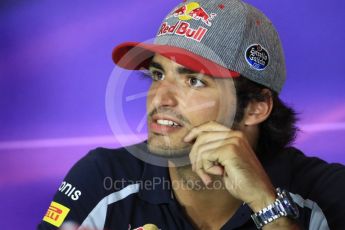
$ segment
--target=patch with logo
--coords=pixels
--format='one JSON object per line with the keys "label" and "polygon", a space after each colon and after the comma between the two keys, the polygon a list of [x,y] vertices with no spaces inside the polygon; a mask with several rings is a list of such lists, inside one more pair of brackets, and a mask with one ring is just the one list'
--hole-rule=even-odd
{"label": "patch with logo", "polygon": [[246,49],[245,54],[245,58],[248,64],[254,69],[260,71],[266,69],[270,61],[269,54],[266,49],[262,46],[258,44],[253,44]]}
{"label": "patch with logo", "polygon": [[209,13],[202,7],[201,7],[199,3],[195,2],[191,2],[187,4],[180,7],[179,7],[173,11],[171,15],[170,15],[165,19],[168,19],[172,17],[176,17],[180,20],[184,21],[193,20],[200,20],[205,24],[208,26],[212,26],[211,20],[217,15],[214,13]]}
{"label": "patch with logo", "polygon": [[186,21],[193,20],[200,21],[204,24],[208,26],[212,26],[212,20],[217,15],[214,13],[209,13],[202,7],[196,2],[192,2],[177,8],[165,19],[168,19],[174,17],[180,20],[176,23],[171,25],[166,22],[163,23],[161,27],[157,36],[160,36],[168,34],[174,34],[195,40],[196,41],[200,42],[205,35],[208,29],[200,25],[198,28],[192,28],[190,24]]}
{"label": "patch with logo", "polygon": [[70,210],[70,209],[58,203],[53,201],[50,205],[47,211],[45,216],[44,216],[43,220],[57,227],[60,227],[65,219]]}
{"label": "patch with logo", "polygon": [[134,230],[159,230],[159,229],[156,225],[152,224],[145,224],[144,226],[133,229]]}

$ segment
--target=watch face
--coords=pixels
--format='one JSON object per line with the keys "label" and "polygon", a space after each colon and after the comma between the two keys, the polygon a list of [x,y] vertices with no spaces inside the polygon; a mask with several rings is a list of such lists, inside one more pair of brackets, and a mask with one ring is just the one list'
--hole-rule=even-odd
{"label": "watch face", "polygon": [[284,206],[287,213],[287,217],[288,216],[296,219],[297,218],[299,217],[299,210],[296,204],[293,200],[288,191],[284,190],[282,190],[281,193],[281,201],[283,205]]}

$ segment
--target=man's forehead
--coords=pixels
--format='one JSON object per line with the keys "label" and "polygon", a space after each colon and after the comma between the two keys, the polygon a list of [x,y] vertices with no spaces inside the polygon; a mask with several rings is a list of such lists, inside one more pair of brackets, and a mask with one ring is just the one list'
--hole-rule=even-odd
{"label": "man's forehead", "polygon": [[149,65],[149,67],[165,70],[166,67],[168,67],[173,69],[177,72],[181,74],[193,74],[200,75],[213,79],[214,77],[204,74],[203,75],[203,71],[200,71],[200,72],[192,70],[178,63],[172,58],[167,58],[159,54],[155,54],[152,59]]}
{"label": "man's forehead", "polygon": [[155,53],[151,61],[150,66],[153,63],[157,63],[161,65],[168,65],[172,66],[176,68],[186,68],[186,67],[176,62],[176,60],[174,60],[174,57],[168,58],[162,55]]}

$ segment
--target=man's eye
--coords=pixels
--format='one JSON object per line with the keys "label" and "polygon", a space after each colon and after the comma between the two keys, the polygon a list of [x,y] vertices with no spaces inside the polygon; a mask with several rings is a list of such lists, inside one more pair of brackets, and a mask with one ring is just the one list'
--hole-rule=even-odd
{"label": "man's eye", "polygon": [[189,77],[188,79],[188,83],[191,87],[195,88],[199,88],[207,86],[206,85],[203,81],[195,77]]}
{"label": "man's eye", "polygon": [[159,71],[153,70],[150,74],[153,80],[156,81],[162,80],[164,79],[164,75],[163,73]]}

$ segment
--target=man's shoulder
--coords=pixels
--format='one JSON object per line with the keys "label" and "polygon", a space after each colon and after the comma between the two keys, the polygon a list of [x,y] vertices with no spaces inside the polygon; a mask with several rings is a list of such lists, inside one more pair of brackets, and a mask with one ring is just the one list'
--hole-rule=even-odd
{"label": "man's shoulder", "polygon": [[290,168],[291,166],[293,170],[298,170],[315,169],[315,171],[331,170],[331,171],[335,170],[336,171],[340,170],[341,171],[345,170],[345,166],[343,164],[339,163],[331,163],[324,160],[316,156],[307,155],[303,153],[300,149],[298,149],[295,147],[286,147],[279,155],[280,161],[284,161],[289,164]]}
{"label": "man's shoulder", "polygon": [[[295,148],[289,148],[283,154],[286,159],[289,159],[289,166],[291,175],[290,180],[290,192],[293,192],[295,201],[301,207],[310,209],[309,213],[311,216],[310,224],[313,226],[322,226],[329,225],[330,229],[334,229],[338,226],[343,225],[344,207],[343,195],[345,191],[345,166],[339,163],[329,163],[317,157],[304,155],[301,151]],[[321,227],[317,229],[327,229]]]}
{"label": "man's shoulder", "polygon": [[[98,147],[89,151],[89,153],[82,159],[90,160],[94,161],[94,162],[106,164],[119,165],[125,166],[128,164],[142,165],[143,163],[142,161],[134,156],[133,155],[129,149],[139,145],[134,145],[132,146],[128,146],[116,148],[110,148]],[[127,163],[124,165],[122,164]]]}
{"label": "man's shoulder", "polygon": [[291,167],[295,166],[302,163],[304,164],[310,162],[310,163],[314,163],[315,165],[336,166],[344,166],[338,163],[329,163],[319,157],[305,154],[303,151],[293,146],[288,146],[283,149],[277,153],[272,153],[271,155],[265,156],[264,155],[264,160],[267,162],[276,163],[276,164],[284,162],[290,166]]}
{"label": "man's shoulder", "polygon": [[273,156],[267,157],[262,161],[266,170],[270,176],[272,181],[276,186],[281,187],[290,188],[293,192],[295,189],[299,193],[308,196],[314,191],[327,188],[331,189],[339,185],[339,183],[345,179],[345,166],[338,163],[329,163],[317,157],[305,155],[302,151],[294,147],[288,147]]}
{"label": "man's shoulder", "polygon": [[79,189],[84,195],[82,197],[91,196],[97,199],[101,198],[116,190],[120,190],[124,187],[117,187],[114,189],[113,183],[120,181],[137,181],[141,179],[143,174],[145,163],[131,154],[127,147],[123,147],[114,149],[100,147],[92,150],[77,162],[74,165],[69,171],[63,181],[59,189],[63,191],[66,184]]}
{"label": "man's shoulder", "polygon": [[285,169],[291,173],[295,178],[293,179],[304,179],[307,177],[313,178],[317,178],[321,179],[321,177],[334,174],[334,173],[339,172],[343,175],[345,174],[345,166],[339,163],[330,163],[318,157],[314,156],[309,156],[305,154],[300,150],[294,147],[287,147],[276,156],[276,159],[272,160],[279,168],[281,167]]}
{"label": "man's shoulder", "polygon": [[109,176],[123,178],[133,178],[133,179],[141,177],[144,166],[144,162],[139,159],[132,154],[130,150],[142,144],[140,144],[112,149],[109,148],[99,147],[92,150],[78,162],[75,166],[84,165],[89,168],[93,168],[99,173],[103,176]]}
{"label": "man's shoulder", "polygon": [[[92,150],[74,165],[67,174],[57,191],[50,206],[48,211],[57,207],[63,207],[65,214],[64,221],[72,221],[80,225],[87,220],[90,221],[90,216],[94,218],[94,213],[98,214],[102,212],[106,213],[106,208],[110,198],[117,199],[123,197],[123,194],[130,194],[127,192],[137,192],[137,190],[122,190],[131,185],[130,182],[140,180],[143,174],[145,163],[132,155],[128,149],[132,146],[114,149],[102,148],[97,148]],[[38,228],[41,229],[55,229],[60,226],[61,222],[46,216]]]}

